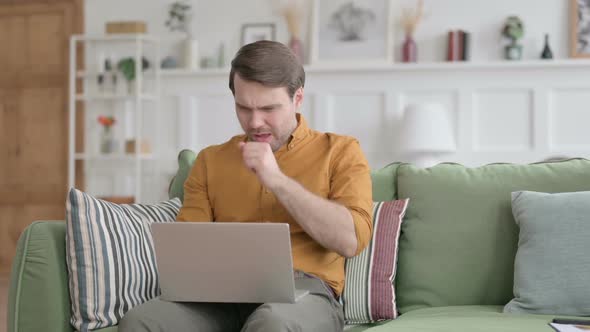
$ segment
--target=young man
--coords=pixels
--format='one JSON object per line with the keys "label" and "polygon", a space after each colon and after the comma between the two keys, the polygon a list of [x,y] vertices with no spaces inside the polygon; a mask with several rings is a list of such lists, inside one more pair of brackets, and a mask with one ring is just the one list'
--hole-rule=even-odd
{"label": "young man", "polygon": [[179,221],[270,222],[289,222],[290,228],[296,288],[309,290],[309,294],[294,304],[240,304],[174,303],[155,299],[133,309],[123,318],[119,328],[123,331],[341,331],[344,325],[342,308],[337,299],[344,286],[344,259],[358,254],[367,244],[371,235],[371,214],[372,200],[369,167],[356,139],[312,130],[298,111],[303,103],[305,76],[303,68],[292,52],[280,42],[260,41],[241,47],[232,63],[229,86],[234,96],[237,117],[245,134],[234,137],[224,144],[209,147],[201,151],[185,184],[184,204],[177,218]]}

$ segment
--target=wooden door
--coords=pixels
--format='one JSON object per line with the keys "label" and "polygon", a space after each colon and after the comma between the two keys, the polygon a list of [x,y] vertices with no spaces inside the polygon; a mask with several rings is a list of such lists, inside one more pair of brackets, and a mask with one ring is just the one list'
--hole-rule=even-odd
{"label": "wooden door", "polygon": [[0,236],[0,275],[10,270],[17,240],[24,228],[36,220],[64,220],[65,199],[67,187],[69,42],[70,35],[83,32],[83,0],[26,0],[14,1],[0,0]]}

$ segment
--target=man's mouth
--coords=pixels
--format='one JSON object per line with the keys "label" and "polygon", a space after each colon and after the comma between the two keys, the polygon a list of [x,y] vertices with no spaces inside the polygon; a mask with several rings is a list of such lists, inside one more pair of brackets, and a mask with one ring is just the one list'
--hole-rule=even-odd
{"label": "man's mouth", "polygon": [[265,133],[261,134],[256,134],[252,135],[255,142],[263,142],[270,143],[270,142],[272,138],[272,134],[268,133]]}

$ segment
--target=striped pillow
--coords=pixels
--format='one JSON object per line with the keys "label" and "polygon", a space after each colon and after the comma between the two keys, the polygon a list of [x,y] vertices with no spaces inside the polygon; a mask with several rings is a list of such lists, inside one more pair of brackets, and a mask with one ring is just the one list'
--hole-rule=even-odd
{"label": "striped pillow", "polygon": [[125,204],[120,205],[104,201],[72,188],[69,192],[66,204],[66,258],[69,275],[69,285],[72,308],[71,324],[79,331],[85,331],[117,325],[122,316],[131,308],[157,296],[159,292],[156,265],[153,250],[153,242],[149,226],[150,222],[169,222],[174,221],[181,205],[180,200],[176,198],[155,205]]}
{"label": "striped pillow", "polygon": [[341,299],[344,309],[345,320],[347,324],[364,324],[383,320],[396,319],[397,313],[393,281],[395,277],[400,229],[409,199],[386,202],[373,202],[373,231],[372,238],[368,246],[357,256],[346,260],[345,267],[346,276],[345,281],[345,286]]}

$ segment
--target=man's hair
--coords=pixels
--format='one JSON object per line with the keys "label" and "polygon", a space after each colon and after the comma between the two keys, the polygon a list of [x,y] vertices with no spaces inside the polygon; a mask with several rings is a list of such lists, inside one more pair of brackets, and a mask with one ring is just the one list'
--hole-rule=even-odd
{"label": "man's hair", "polygon": [[290,98],[292,99],[296,91],[305,84],[305,73],[303,67],[298,59],[290,49],[285,45],[281,43],[272,41],[259,41],[242,46],[231,63],[231,69],[229,79],[229,88],[235,96],[234,79],[236,72],[243,80],[257,82],[265,86],[274,87],[286,87]]}

